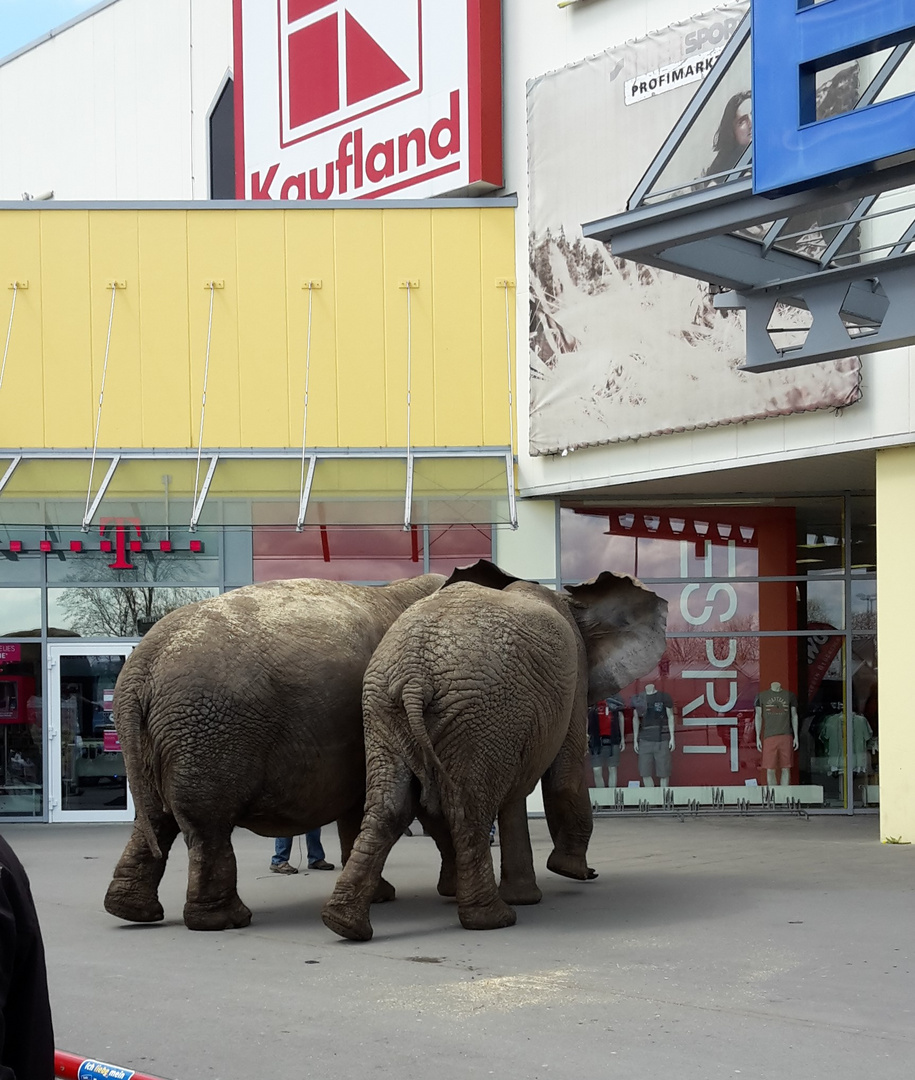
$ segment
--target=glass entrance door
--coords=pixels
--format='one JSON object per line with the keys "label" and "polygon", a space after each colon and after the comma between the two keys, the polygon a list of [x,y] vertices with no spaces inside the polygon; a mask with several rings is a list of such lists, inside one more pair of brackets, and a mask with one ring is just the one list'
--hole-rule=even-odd
{"label": "glass entrance door", "polygon": [[133,645],[120,643],[49,643],[49,821],[128,821],[134,818],[134,805],[127,783],[123,757],[114,727],[112,710],[115,682]]}

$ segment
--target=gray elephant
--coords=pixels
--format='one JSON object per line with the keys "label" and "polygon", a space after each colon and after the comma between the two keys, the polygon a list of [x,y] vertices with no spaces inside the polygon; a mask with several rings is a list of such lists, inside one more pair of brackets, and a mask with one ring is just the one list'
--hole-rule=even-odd
{"label": "gray elephant", "polygon": [[[527,826],[525,799],[540,779],[546,816],[554,846],[546,867],[556,873],[581,880],[596,876],[585,860],[593,819],[583,772],[588,702],[603,699],[652,669],[665,649],[666,602],[633,579],[607,572],[564,593],[512,578],[501,592],[470,581],[478,572],[490,580],[499,569],[485,563],[470,571],[457,572],[442,590],[410,607],[389,629],[367,668],[363,692],[367,769],[366,811],[352,853],[322,914],[326,926],[346,938],[368,941],[373,934],[368,910],[388,853],[418,805],[445,825],[454,846],[455,881],[440,880],[439,892],[457,896],[459,919],[467,929],[494,929],[515,923],[513,904],[536,903],[539,899]],[[501,828],[501,884],[496,886],[488,840],[496,814]]]}
{"label": "gray elephant", "polygon": [[[114,715],[138,816],[133,833],[116,867],[104,902],[107,912],[133,922],[153,922],[164,918],[157,892],[171,845],[182,831],[189,850],[189,876],[184,921],[191,930],[216,930],[246,926],[252,915],[239,897],[231,832],[238,825],[266,837],[295,835],[336,820],[344,861],[358,832],[364,803],[365,770],[361,699],[363,674],[371,656],[389,626],[409,605],[442,587],[444,575],[429,574],[374,588],[311,579],[280,581],[246,587],[177,610],[160,620],[129,657],[115,689]],[[392,899],[394,890],[382,882],[377,899]]]}

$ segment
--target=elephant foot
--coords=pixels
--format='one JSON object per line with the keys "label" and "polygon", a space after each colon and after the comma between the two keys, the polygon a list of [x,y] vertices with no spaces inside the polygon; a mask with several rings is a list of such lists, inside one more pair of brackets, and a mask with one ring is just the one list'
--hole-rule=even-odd
{"label": "elephant foot", "polygon": [[540,902],[542,898],[542,893],[536,883],[520,883],[502,882],[499,886],[499,894],[501,899],[509,905],[516,906],[534,905]]}
{"label": "elephant foot", "polygon": [[486,906],[459,906],[458,914],[462,926],[469,930],[488,930],[504,928],[514,925],[516,921],[516,913],[511,906],[498,898]]}
{"label": "elephant foot", "polygon": [[125,879],[115,878],[109,886],[104,901],[105,910],[110,914],[129,922],[148,923],[163,921],[164,912],[161,904],[155,895],[145,895],[134,887],[132,889]]}
{"label": "elephant foot", "polygon": [[187,902],[184,909],[184,922],[188,929],[200,931],[216,931],[243,928],[251,922],[251,910],[237,897],[228,904],[219,907],[197,903]]}
{"label": "elephant foot", "polygon": [[347,905],[336,903],[331,900],[327,902],[322,910],[322,919],[325,925],[336,934],[349,940],[360,941],[370,941],[374,933],[371,923],[367,916],[360,917]]}
{"label": "elephant foot", "polygon": [[585,858],[568,855],[561,855],[554,850],[547,861],[547,869],[558,875],[580,880],[592,880],[598,877],[598,872],[587,866]]}
{"label": "elephant foot", "polygon": [[392,901],[396,898],[396,891],[393,885],[383,878],[381,878],[372,898],[372,903],[382,903]]}
{"label": "elephant foot", "polygon": [[455,897],[457,894],[457,888],[456,875],[453,868],[446,869],[443,865],[440,874],[437,887],[438,894],[444,897]]}

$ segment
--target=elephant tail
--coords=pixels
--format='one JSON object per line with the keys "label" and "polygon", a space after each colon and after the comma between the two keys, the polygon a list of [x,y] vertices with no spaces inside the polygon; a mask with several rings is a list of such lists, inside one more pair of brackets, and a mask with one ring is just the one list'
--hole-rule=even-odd
{"label": "elephant tail", "polygon": [[162,854],[148,815],[148,800],[155,799],[161,801],[158,779],[153,765],[154,753],[149,736],[147,720],[147,706],[137,691],[136,683],[119,681],[116,687],[113,705],[113,715],[135,802],[136,822],[142,832],[152,854],[157,858],[161,858]]}
{"label": "elephant tail", "polygon": [[458,809],[461,805],[460,794],[436,752],[426,722],[425,713],[428,702],[421,683],[409,680],[401,690],[401,698],[408,722],[414,746],[420,757],[419,768],[415,770],[421,785],[421,803],[430,813],[441,814],[441,795],[444,794],[450,805]]}

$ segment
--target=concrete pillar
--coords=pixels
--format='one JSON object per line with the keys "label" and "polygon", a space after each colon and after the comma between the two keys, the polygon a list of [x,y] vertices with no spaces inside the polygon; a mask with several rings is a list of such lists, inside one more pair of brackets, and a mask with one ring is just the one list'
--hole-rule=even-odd
{"label": "concrete pillar", "polygon": [[915,654],[912,647],[915,633],[915,446],[877,451],[876,471],[878,676],[879,680],[879,749],[881,837],[915,842]]}

